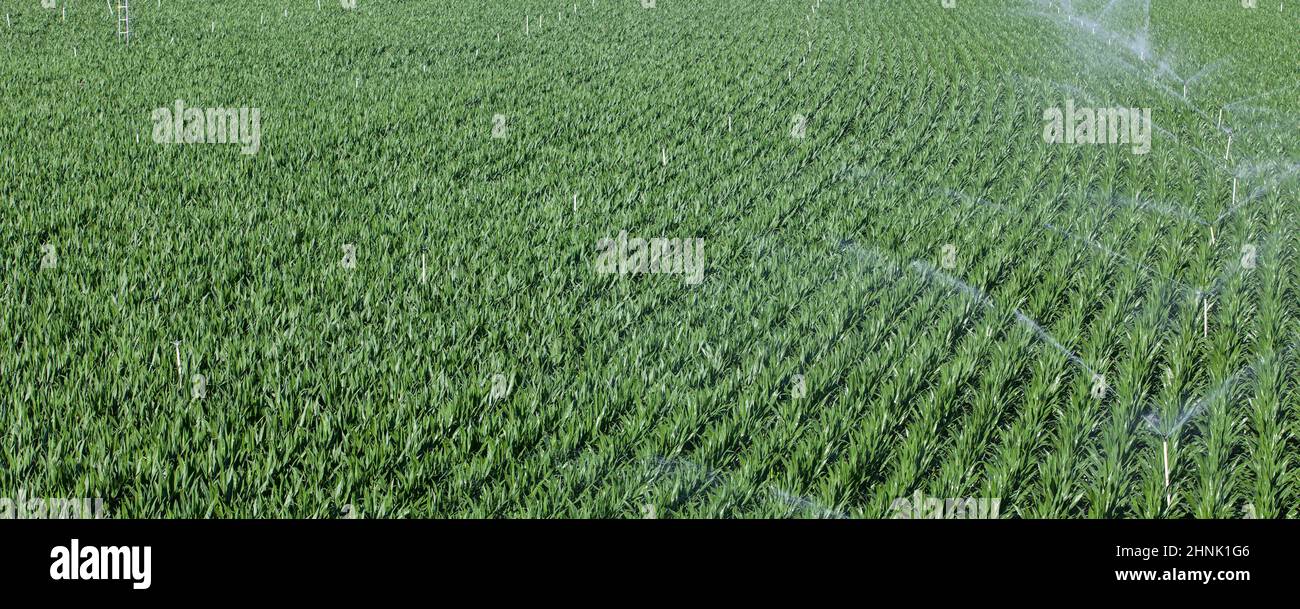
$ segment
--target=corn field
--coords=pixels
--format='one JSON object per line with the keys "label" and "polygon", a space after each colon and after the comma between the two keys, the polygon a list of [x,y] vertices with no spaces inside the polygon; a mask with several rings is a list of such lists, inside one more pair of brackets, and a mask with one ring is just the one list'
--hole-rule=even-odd
{"label": "corn field", "polygon": [[893,518],[909,497],[996,498],[998,518],[1292,518],[1300,516],[1300,189],[1297,10],[1286,4],[1199,0],[498,0],[308,0],[140,1],[130,5],[130,39],[118,35],[117,1],[7,2],[0,84],[0,497],[102,497],[112,518]]}

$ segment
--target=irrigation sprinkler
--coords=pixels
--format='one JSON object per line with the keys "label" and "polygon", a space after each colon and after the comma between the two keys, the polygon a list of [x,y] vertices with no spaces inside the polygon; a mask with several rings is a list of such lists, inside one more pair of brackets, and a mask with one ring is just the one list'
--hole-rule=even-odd
{"label": "irrigation sprinkler", "polygon": [[1090,389],[1090,396],[1095,400],[1100,400],[1104,399],[1109,388],[1109,387],[1104,375],[1094,373],[1092,377],[1092,383]]}
{"label": "irrigation sprinkler", "polygon": [[[1171,424],[1165,425],[1153,409],[1142,417],[1152,431],[1162,439],[1163,468],[1167,507],[1171,505],[1170,474],[1168,451],[1169,439],[1179,432],[1183,425],[1202,412],[1216,399],[1227,396],[1229,390],[1234,384],[1254,372],[1255,368],[1265,362],[1267,358],[1262,358],[1242,367],[1189,406],[1180,411],[1179,415]],[[1277,355],[1278,359],[1300,347],[1300,340],[1283,349]]]}
{"label": "irrigation sprinkler", "polygon": [[1180,426],[1176,426],[1172,429],[1168,430],[1163,430],[1159,416],[1153,411],[1146,414],[1143,419],[1156,435],[1160,436],[1162,441],[1163,473],[1163,478],[1166,501],[1166,509],[1172,506],[1172,497],[1170,481],[1170,477],[1169,454],[1168,450],[1169,438]]}

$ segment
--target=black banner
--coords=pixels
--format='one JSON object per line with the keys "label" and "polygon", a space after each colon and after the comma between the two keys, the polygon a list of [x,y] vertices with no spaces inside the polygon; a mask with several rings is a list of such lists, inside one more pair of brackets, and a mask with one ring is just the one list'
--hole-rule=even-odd
{"label": "black banner", "polygon": [[264,594],[328,598],[337,593],[432,593],[431,585],[498,585],[543,591],[578,577],[611,585],[645,586],[648,576],[656,582],[646,594],[672,594],[675,587],[733,570],[775,586],[813,581],[870,582],[876,587],[914,590],[923,586],[928,595],[959,596],[972,592],[968,586],[1014,589],[1033,585],[1147,594],[1217,594],[1287,588],[1295,581],[1292,555],[1298,525],[1283,521],[893,521],[466,521],[418,520],[222,521],[0,520],[0,578],[6,590],[31,592],[45,598],[118,596],[188,599],[199,589],[208,600],[231,600]]}

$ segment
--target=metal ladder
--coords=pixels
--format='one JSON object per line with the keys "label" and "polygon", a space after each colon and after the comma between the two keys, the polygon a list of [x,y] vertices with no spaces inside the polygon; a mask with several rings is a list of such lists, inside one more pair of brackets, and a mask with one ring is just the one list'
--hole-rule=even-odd
{"label": "metal ladder", "polygon": [[118,0],[117,13],[117,31],[119,39],[124,42],[129,42],[130,36],[130,31],[129,0]]}

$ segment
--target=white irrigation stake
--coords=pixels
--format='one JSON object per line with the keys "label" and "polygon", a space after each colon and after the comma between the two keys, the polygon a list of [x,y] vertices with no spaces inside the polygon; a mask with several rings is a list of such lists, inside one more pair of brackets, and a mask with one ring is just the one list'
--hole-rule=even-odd
{"label": "white irrigation stake", "polygon": [[183,374],[181,368],[181,364],[179,348],[181,341],[173,341],[175,349],[176,361],[178,376],[181,384],[184,385],[184,379]]}
{"label": "white irrigation stake", "polygon": [[1232,141],[1232,136],[1230,132],[1228,139],[1226,150],[1225,149],[1224,161],[1229,160],[1230,152]]}
{"label": "white irrigation stake", "polygon": [[576,192],[573,195],[573,211],[576,212],[578,211],[578,196]]}
{"label": "white irrigation stake", "polygon": [[729,114],[727,118],[728,126],[728,132],[730,133],[732,130],[732,116]]}
{"label": "white irrigation stake", "polygon": [[668,163],[668,159],[666,153],[666,148],[663,146],[661,146],[661,162],[662,166],[666,167]]}
{"label": "white irrigation stake", "polygon": [[1203,303],[1203,337],[1208,339],[1208,312],[1210,307],[1209,302],[1209,295],[1208,292],[1205,296]]}
{"label": "white irrigation stake", "polygon": [[1215,231],[1214,227],[1212,224],[1210,227],[1210,246],[1214,246],[1216,242]]}
{"label": "white irrigation stake", "polygon": [[421,262],[421,284],[427,284],[426,258],[425,254],[422,253]]}
{"label": "white irrigation stake", "polygon": [[528,35],[530,34],[529,16],[525,15],[525,34]]}
{"label": "white irrigation stake", "polygon": [[1218,128],[1222,130],[1222,127],[1223,107],[1222,109],[1222,106],[1218,114]]}
{"label": "white irrigation stake", "polygon": [[1164,482],[1166,493],[1166,500],[1167,508],[1171,507],[1171,500],[1169,475],[1168,440],[1166,436],[1163,441],[1164,473]]}
{"label": "white irrigation stake", "polygon": [[1232,195],[1232,204],[1235,208],[1237,202],[1238,182],[1238,178],[1234,177]]}

